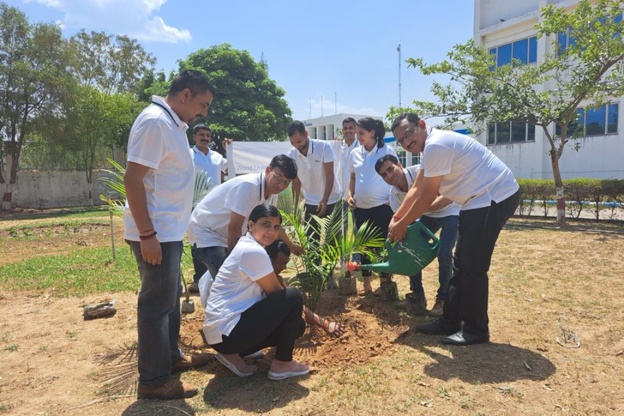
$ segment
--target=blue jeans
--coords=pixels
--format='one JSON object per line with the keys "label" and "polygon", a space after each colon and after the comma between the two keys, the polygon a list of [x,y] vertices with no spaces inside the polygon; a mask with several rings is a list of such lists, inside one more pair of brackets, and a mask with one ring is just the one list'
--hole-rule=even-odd
{"label": "blue jeans", "polygon": [[180,299],[182,292],[180,270],[180,264],[183,246],[182,241],[161,243],[162,255],[162,261],[160,265],[152,265],[147,263],[141,258],[140,242],[128,241],[136,258],[141,281],[141,286],[138,297],[137,327],[138,331],[138,359],[139,383],[145,385],[161,385],[169,379],[171,372],[172,364],[183,357],[178,345],[180,325]]}
{"label": "blue jeans", "polygon": [[[447,294],[449,283],[452,277],[453,269],[453,249],[457,240],[459,216],[453,215],[439,218],[435,218],[424,215],[418,220],[424,225],[433,233],[437,233],[440,229],[440,248],[437,256],[439,265],[439,287],[437,293],[437,299],[444,300]],[[413,293],[424,293],[422,282],[422,271],[417,274],[410,277],[410,288]]]}
{"label": "blue jeans", "polygon": [[191,252],[194,264],[199,263],[204,267],[204,272],[197,276],[197,266],[195,267],[196,273],[194,277],[194,282],[199,282],[199,280],[205,273],[205,269],[209,270],[213,277],[215,278],[219,269],[223,263],[227,256],[227,248],[219,246],[198,248],[194,243],[191,248]]}

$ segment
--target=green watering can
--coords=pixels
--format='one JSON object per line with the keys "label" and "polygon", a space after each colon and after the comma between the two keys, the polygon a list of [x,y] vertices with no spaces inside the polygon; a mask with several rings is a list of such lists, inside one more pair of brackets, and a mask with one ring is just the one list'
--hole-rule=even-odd
{"label": "green watering can", "polygon": [[421,222],[417,221],[407,226],[406,236],[403,240],[392,243],[387,239],[385,244],[388,255],[388,259],[386,262],[370,264],[361,264],[359,268],[363,269],[409,276],[415,275],[423,269],[436,258],[440,245],[439,239],[424,225]]}

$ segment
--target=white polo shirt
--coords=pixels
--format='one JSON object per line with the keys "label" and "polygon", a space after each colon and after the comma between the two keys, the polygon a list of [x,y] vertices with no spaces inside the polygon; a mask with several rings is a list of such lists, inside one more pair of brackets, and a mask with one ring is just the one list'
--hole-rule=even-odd
{"label": "white polo shirt", "polygon": [[[441,209],[440,210],[427,212],[424,215],[434,218],[441,218],[449,216],[455,216],[459,215],[460,207],[453,202],[452,203]],[[407,193],[402,191],[397,186],[392,186],[389,197],[391,209],[395,212],[397,211],[404,199]],[[414,165],[407,168],[403,168],[403,171],[406,177],[408,185],[408,189],[411,188],[419,170],[420,170],[420,165]]]}
{"label": "white polo shirt", "polygon": [[228,228],[232,212],[245,217],[240,231],[243,236],[247,230],[248,216],[256,206],[264,203],[276,205],[277,195],[270,195],[268,199],[264,199],[265,187],[265,172],[258,174],[249,174],[236,177],[231,179],[216,187],[205,196],[194,209],[189,221],[187,235],[191,244],[196,244],[198,248],[219,246],[227,248]]}
{"label": "white polo shirt", "polygon": [[366,209],[375,207],[389,203],[389,192],[392,186],[385,182],[375,169],[375,163],[382,157],[388,154],[396,156],[396,152],[393,147],[385,145],[381,148],[374,146],[370,152],[366,150],[364,146],[360,146],[353,149],[350,154],[349,165],[349,169],[350,173],[355,173],[355,202],[357,207]]}
{"label": "white polo shirt", "polygon": [[[335,159],[334,170],[335,174],[339,181],[339,188],[341,191],[341,198],[346,199],[348,195],[348,189],[350,173],[349,170],[349,158],[351,150],[359,146],[359,142],[355,139],[350,146],[346,144],[343,139],[343,141],[336,143],[332,143],[332,148],[334,151],[334,161]],[[340,161],[340,163],[336,162]]]}
{"label": "white polo shirt", "polygon": [[519,187],[510,169],[488,149],[477,141],[467,136],[454,132],[435,129],[430,129],[424,147],[421,164],[425,177],[435,177],[442,176],[439,192],[461,206],[461,210],[475,209],[490,206],[492,201],[501,202],[518,191]]}
{"label": "white polo shirt", "polygon": [[269,257],[264,248],[248,233],[241,237],[220,268],[210,289],[210,294],[206,303],[203,329],[207,343],[213,345],[222,342],[222,336],[230,334],[239,321],[241,314],[263,298],[265,293],[256,281],[274,271]]}
{"label": "white polo shirt", "polygon": [[[182,241],[187,227],[191,211],[194,186],[194,175],[193,162],[188,150],[188,142],[186,134],[187,126],[161,97],[153,96],[152,103],[144,109],[134,122],[129,135],[127,160],[150,168],[142,181],[145,187],[148,213],[160,242]],[[131,241],[140,241],[139,231],[126,201],[123,219],[125,228],[124,238]]]}
{"label": "white polo shirt", "polygon": [[[334,155],[330,143],[323,141],[308,138],[309,142],[307,155],[305,157],[298,149],[293,148],[288,152],[287,156],[294,160],[298,169],[297,175],[301,183],[301,190],[306,204],[312,205],[316,205],[320,203],[324,195],[326,182],[325,163],[334,163]],[[340,198],[339,187],[337,179],[334,175],[334,181],[332,185],[332,190],[328,199],[327,204],[335,204]]]}
{"label": "white polo shirt", "polygon": [[216,186],[221,184],[221,172],[225,173],[227,170],[227,161],[222,155],[215,151],[208,150],[208,154],[205,154],[195,146],[189,150],[193,158],[196,173],[203,170],[207,175],[209,188]]}

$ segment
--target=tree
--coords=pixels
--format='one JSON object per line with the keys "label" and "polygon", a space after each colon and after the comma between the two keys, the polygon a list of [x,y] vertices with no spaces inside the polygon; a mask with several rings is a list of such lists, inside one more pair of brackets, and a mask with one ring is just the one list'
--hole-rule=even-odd
{"label": "tree", "polygon": [[[599,107],[615,97],[624,96],[624,50],[621,0],[581,0],[572,11],[550,4],[541,10],[541,18],[536,26],[537,36],[554,42],[552,52],[545,55],[543,60],[531,65],[523,65],[518,61],[497,68],[491,54],[472,40],[454,47],[444,62],[428,65],[421,59],[408,59],[409,65],[418,68],[424,75],[439,74],[449,75],[453,84],[445,85],[435,82],[431,90],[439,100],[439,104],[427,102],[414,102],[417,110],[429,115],[444,115],[446,124],[450,124],[463,118],[470,118],[478,127],[490,123],[516,121],[540,127],[550,146],[549,150],[557,196],[557,222],[563,224],[565,220],[565,198],[559,163],[566,145],[584,133],[575,127],[579,116],[577,108],[582,104]],[[574,41],[566,45],[556,45],[558,35],[565,33]],[[398,109],[391,109],[392,115]]]}
{"label": "tree", "polygon": [[9,169],[4,164],[0,170],[0,184],[6,184],[3,202],[9,205],[12,199],[12,187],[17,181],[18,162],[26,139],[35,129],[35,121],[55,112],[59,102],[63,102],[71,88],[71,77],[68,65],[69,61],[67,43],[63,38],[59,27],[51,24],[29,24],[24,14],[17,9],[0,2],[0,157],[0,161],[7,155]]}
{"label": "tree", "polygon": [[185,60],[180,63],[180,70],[189,69],[199,69],[204,71],[213,84],[217,93],[208,119],[213,133],[221,138],[228,137],[237,140],[284,140],[286,127],[291,120],[291,111],[283,97],[286,92],[268,77],[267,66],[256,62],[248,52],[234,49],[228,43],[194,52]]}
{"label": "tree", "polygon": [[67,152],[74,152],[79,156],[80,164],[80,169],[85,171],[88,188],[89,201],[93,206],[93,192],[92,179],[94,168],[97,164],[102,165],[107,154],[101,149],[108,149],[125,144],[134,119],[138,116],[141,106],[131,94],[127,93],[108,94],[95,87],[85,85],[78,87],[78,93],[66,112],[65,127],[55,141]]}
{"label": "tree", "polygon": [[137,88],[143,76],[151,71],[156,59],[142,48],[137,41],[126,36],[118,35],[114,37],[103,32],[95,32],[87,33],[84,29],[70,38],[70,46],[73,53],[73,69],[80,85],[96,87],[105,92],[111,94],[125,92],[139,92]]}

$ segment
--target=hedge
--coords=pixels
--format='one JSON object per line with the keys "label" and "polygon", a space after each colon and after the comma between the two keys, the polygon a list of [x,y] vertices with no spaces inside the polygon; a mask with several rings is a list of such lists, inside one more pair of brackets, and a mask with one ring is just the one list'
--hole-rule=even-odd
{"label": "hedge", "polygon": [[[579,218],[583,212],[590,212],[597,220],[601,219],[600,215],[606,213],[609,219],[615,218],[616,210],[623,208],[624,198],[624,180],[610,179],[590,179],[580,178],[578,179],[564,180],[564,192],[566,200],[566,216],[572,218]],[[536,214],[539,209],[545,218],[547,217],[550,209],[556,206],[556,194],[553,180],[541,179],[518,179],[521,193],[521,199],[518,214],[528,216]]]}

